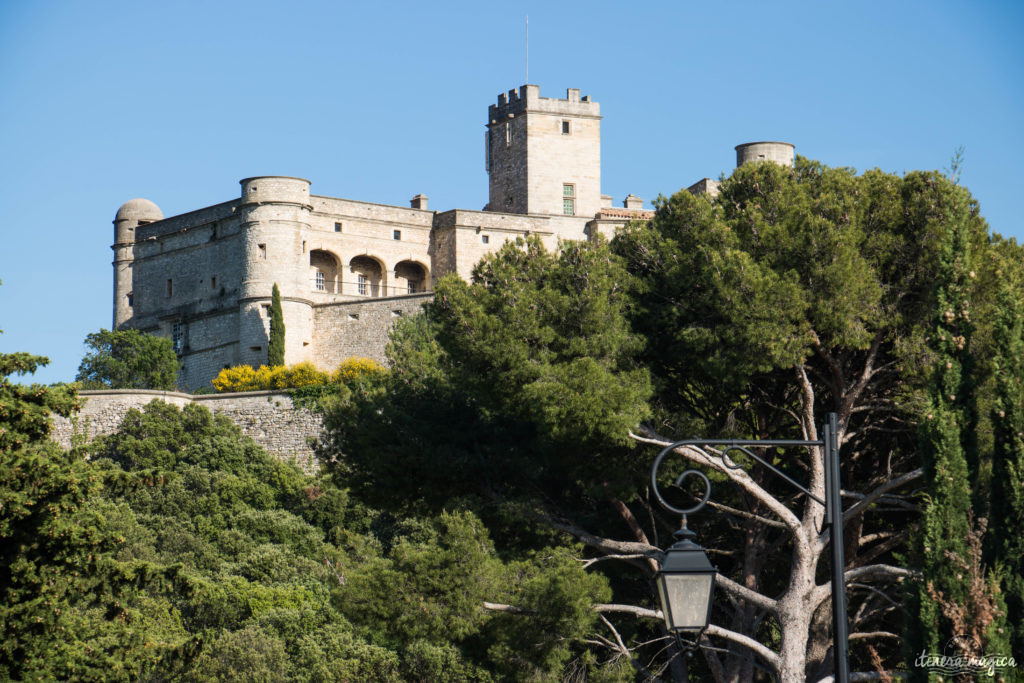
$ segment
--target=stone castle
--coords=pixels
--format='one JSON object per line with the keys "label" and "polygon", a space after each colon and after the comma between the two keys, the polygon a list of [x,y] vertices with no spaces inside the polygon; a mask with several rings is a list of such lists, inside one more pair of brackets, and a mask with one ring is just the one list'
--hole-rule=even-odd
{"label": "stone castle", "polygon": [[[382,359],[388,329],[396,318],[416,313],[431,294],[433,280],[453,272],[466,279],[481,257],[518,236],[536,235],[552,250],[560,239],[582,240],[611,235],[630,220],[651,218],[640,197],[626,196],[622,207],[612,207],[612,198],[600,193],[600,104],[570,88],[565,99],[542,98],[537,85],[525,85],[500,96],[489,108],[486,135],[486,168],[489,178],[489,201],[483,210],[429,210],[427,196],[415,195],[407,208],[311,194],[309,180],[269,175],[242,179],[240,197],[166,219],[153,201],[135,198],[120,207],[114,220],[114,257],[113,328],[133,328],[171,338],[183,364],[180,385],[189,390],[208,385],[222,368],[240,364],[261,365],[267,361],[271,291],[275,282],[280,288],[286,332],[286,363],[309,362],[329,370],[351,355]],[[737,146],[737,165],[758,159],[791,165],[794,147],[788,143],[760,142]],[[688,188],[694,192],[717,192],[717,182],[706,178]]]}

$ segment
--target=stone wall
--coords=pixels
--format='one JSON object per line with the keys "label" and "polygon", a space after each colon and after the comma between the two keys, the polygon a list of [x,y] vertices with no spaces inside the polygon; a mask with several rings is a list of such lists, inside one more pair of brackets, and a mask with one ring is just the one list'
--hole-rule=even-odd
{"label": "stone wall", "polygon": [[322,418],[311,410],[295,408],[289,394],[279,391],[262,391],[206,395],[192,395],[183,393],[147,390],[80,391],[85,406],[73,419],[54,416],[53,439],[63,447],[70,446],[73,435],[82,434],[90,441],[98,435],[114,433],[130,408],[141,409],[153,400],[161,400],[179,407],[192,403],[205,407],[215,414],[225,416],[241,428],[242,432],[275,456],[283,459],[296,461],[305,471],[313,471],[317,467],[311,443],[320,436],[322,429]]}
{"label": "stone wall", "polygon": [[344,360],[351,357],[362,357],[371,358],[383,364],[386,360],[384,353],[389,329],[399,318],[420,313],[423,305],[433,298],[432,292],[402,296],[360,300],[319,305],[314,307],[314,338],[316,342],[314,353],[314,363],[322,369],[334,369]]}

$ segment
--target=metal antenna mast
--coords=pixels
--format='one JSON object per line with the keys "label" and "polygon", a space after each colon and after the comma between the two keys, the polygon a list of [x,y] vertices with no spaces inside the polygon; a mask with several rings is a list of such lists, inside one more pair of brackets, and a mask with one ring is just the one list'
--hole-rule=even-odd
{"label": "metal antenna mast", "polygon": [[529,83],[529,24],[528,15],[526,15],[526,83]]}

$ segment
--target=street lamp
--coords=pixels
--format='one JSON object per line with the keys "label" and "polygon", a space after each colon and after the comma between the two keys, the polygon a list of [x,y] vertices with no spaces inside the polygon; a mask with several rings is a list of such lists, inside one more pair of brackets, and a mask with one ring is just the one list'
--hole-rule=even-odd
{"label": "street lamp", "polygon": [[671,632],[701,633],[709,622],[716,570],[701,547],[693,541],[695,533],[684,527],[673,535],[678,541],[667,550],[660,571],[655,577],[667,629]]}
{"label": "street lamp", "polygon": [[[692,540],[696,535],[687,528],[686,516],[702,509],[710,496],[710,482],[705,474],[696,470],[686,470],[673,482],[679,487],[686,477],[693,475],[702,479],[705,489],[702,499],[694,507],[683,509],[674,507],[664,499],[658,486],[658,468],[667,455],[682,446],[720,446],[723,466],[736,470],[742,467],[729,458],[730,452],[738,451],[760,463],[826,509],[822,533],[827,528],[830,533],[832,576],[833,657],[836,683],[849,683],[848,649],[849,645],[844,573],[843,516],[841,497],[837,415],[829,413],[823,426],[821,440],[735,440],[689,439],[670,444],[659,453],[651,468],[651,488],[660,504],[666,509],[682,516],[682,528],[673,535],[678,541],[666,551],[656,582],[667,629],[677,634],[684,632],[701,633],[708,625],[716,571],[701,547]],[[822,447],[824,457],[825,495],[822,499],[752,451],[749,447]]]}

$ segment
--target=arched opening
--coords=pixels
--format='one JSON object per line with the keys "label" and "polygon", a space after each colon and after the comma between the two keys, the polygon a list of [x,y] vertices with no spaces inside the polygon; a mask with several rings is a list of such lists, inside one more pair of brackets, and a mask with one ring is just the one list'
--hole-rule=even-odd
{"label": "arched opening", "polygon": [[351,283],[348,288],[350,293],[362,296],[369,296],[374,297],[381,296],[381,292],[384,285],[383,269],[377,260],[367,256],[356,256],[350,261]]}
{"label": "arched opening", "polygon": [[426,267],[419,263],[407,260],[399,262],[395,267],[395,285],[393,294],[397,295],[424,292],[428,290],[430,286]]}
{"label": "arched opening", "polygon": [[333,294],[339,292],[338,281],[338,262],[335,256],[328,252],[320,250],[311,250],[309,255],[311,287],[314,292]]}

